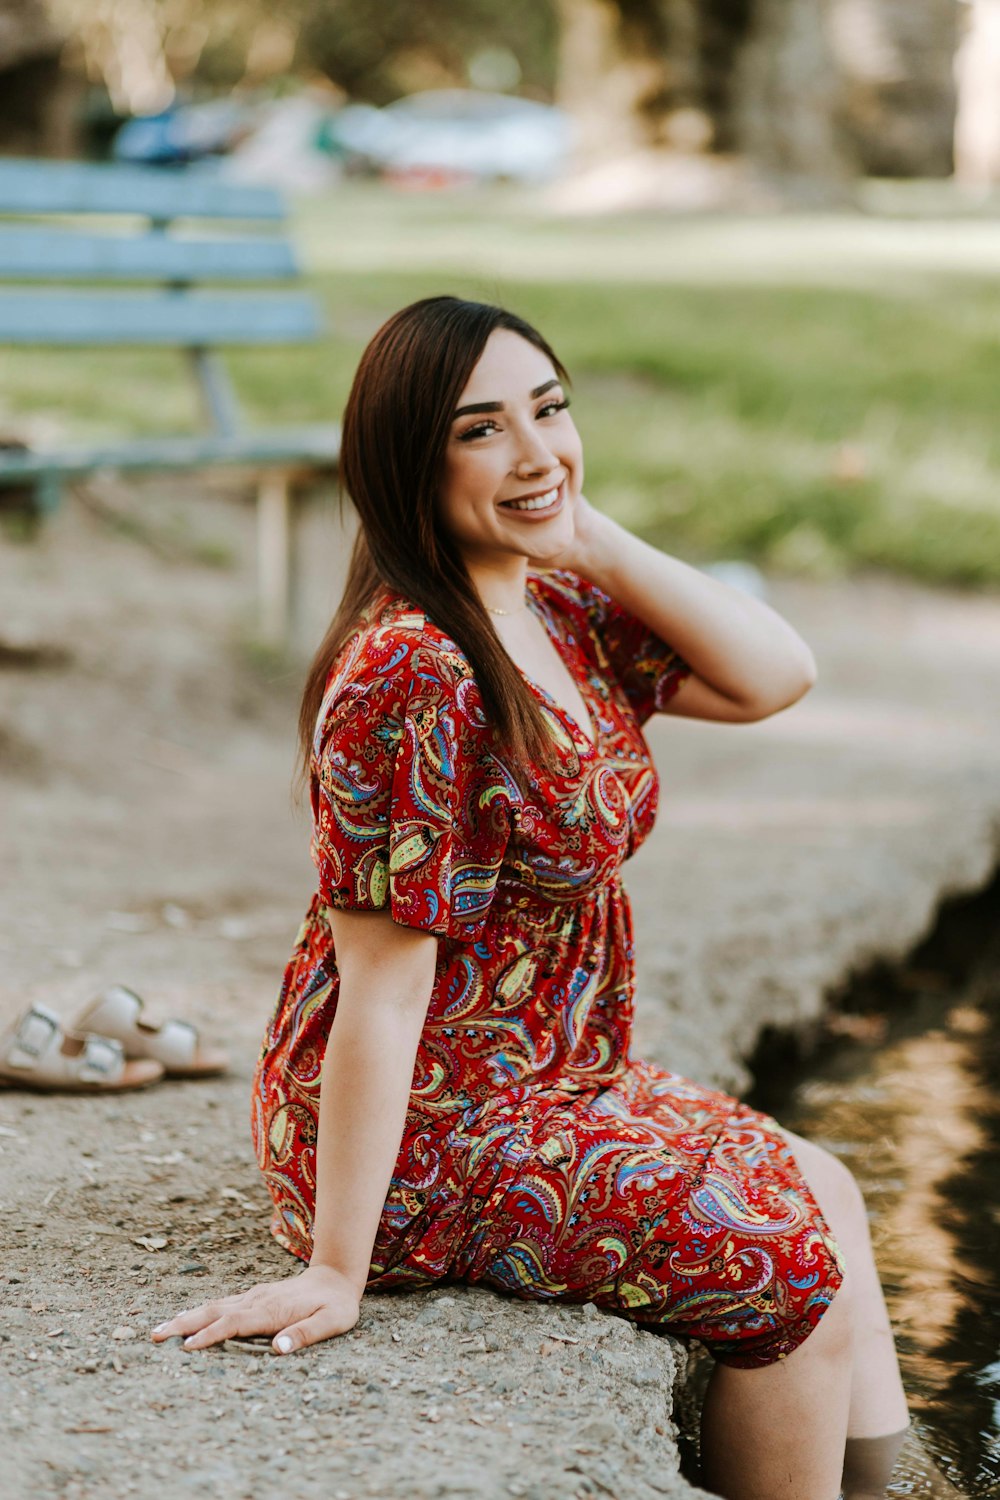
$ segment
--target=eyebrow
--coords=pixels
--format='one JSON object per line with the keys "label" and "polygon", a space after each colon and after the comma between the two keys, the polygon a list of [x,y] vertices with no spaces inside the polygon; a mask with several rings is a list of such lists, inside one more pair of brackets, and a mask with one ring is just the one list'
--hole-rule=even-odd
{"label": "eyebrow", "polygon": [[[500,412],[504,410],[504,403],[500,401],[493,401],[463,406],[456,410],[453,416],[453,421],[465,415]],[[536,399],[551,389],[561,384],[560,378],[552,378],[530,392],[530,399]]]}

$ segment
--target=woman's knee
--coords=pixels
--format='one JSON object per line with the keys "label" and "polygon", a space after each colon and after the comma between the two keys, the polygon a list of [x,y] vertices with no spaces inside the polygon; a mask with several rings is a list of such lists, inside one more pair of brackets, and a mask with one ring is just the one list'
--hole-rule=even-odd
{"label": "woman's knee", "polygon": [[853,1173],[840,1159],[825,1149],[786,1130],[795,1159],[812,1193],[835,1236],[846,1236],[853,1238],[859,1231],[867,1235],[868,1218],[864,1199]]}
{"label": "woman's knee", "polygon": [[813,1358],[822,1359],[839,1367],[851,1362],[854,1344],[853,1287],[847,1273],[839,1274],[828,1290],[830,1299],[817,1323],[796,1352],[808,1350]]}

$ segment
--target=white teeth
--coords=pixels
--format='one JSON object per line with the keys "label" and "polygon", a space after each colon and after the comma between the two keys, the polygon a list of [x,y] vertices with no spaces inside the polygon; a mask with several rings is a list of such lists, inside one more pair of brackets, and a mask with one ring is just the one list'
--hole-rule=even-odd
{"label": "white teeth", "polygon": [[559,486],[542,495],[524,500],[503,502],[507,507],[522,510],[535,511],[549,507],[557,501],[559,493]]}

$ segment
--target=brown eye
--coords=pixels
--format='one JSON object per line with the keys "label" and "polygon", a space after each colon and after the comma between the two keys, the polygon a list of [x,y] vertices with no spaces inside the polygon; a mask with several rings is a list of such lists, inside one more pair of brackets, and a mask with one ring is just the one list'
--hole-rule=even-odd
{"label": "brown eye", "polygon": [[491,431],[496,429],[496,424],[490,421],[483,421],[457,435],[457,440],[463,442],[467,442],[476,438],[488,436]]}

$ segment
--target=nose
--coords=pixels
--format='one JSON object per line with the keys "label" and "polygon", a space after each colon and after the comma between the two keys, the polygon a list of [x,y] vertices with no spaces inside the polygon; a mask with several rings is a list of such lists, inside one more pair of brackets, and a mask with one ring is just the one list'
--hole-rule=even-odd
{"label": "nose", "polygon": [[544,435],[536,423],[532,421],[521,432],[517,460],[513,471],[518,478],[527,478],[550,472],[559,462],[546,442]]}

